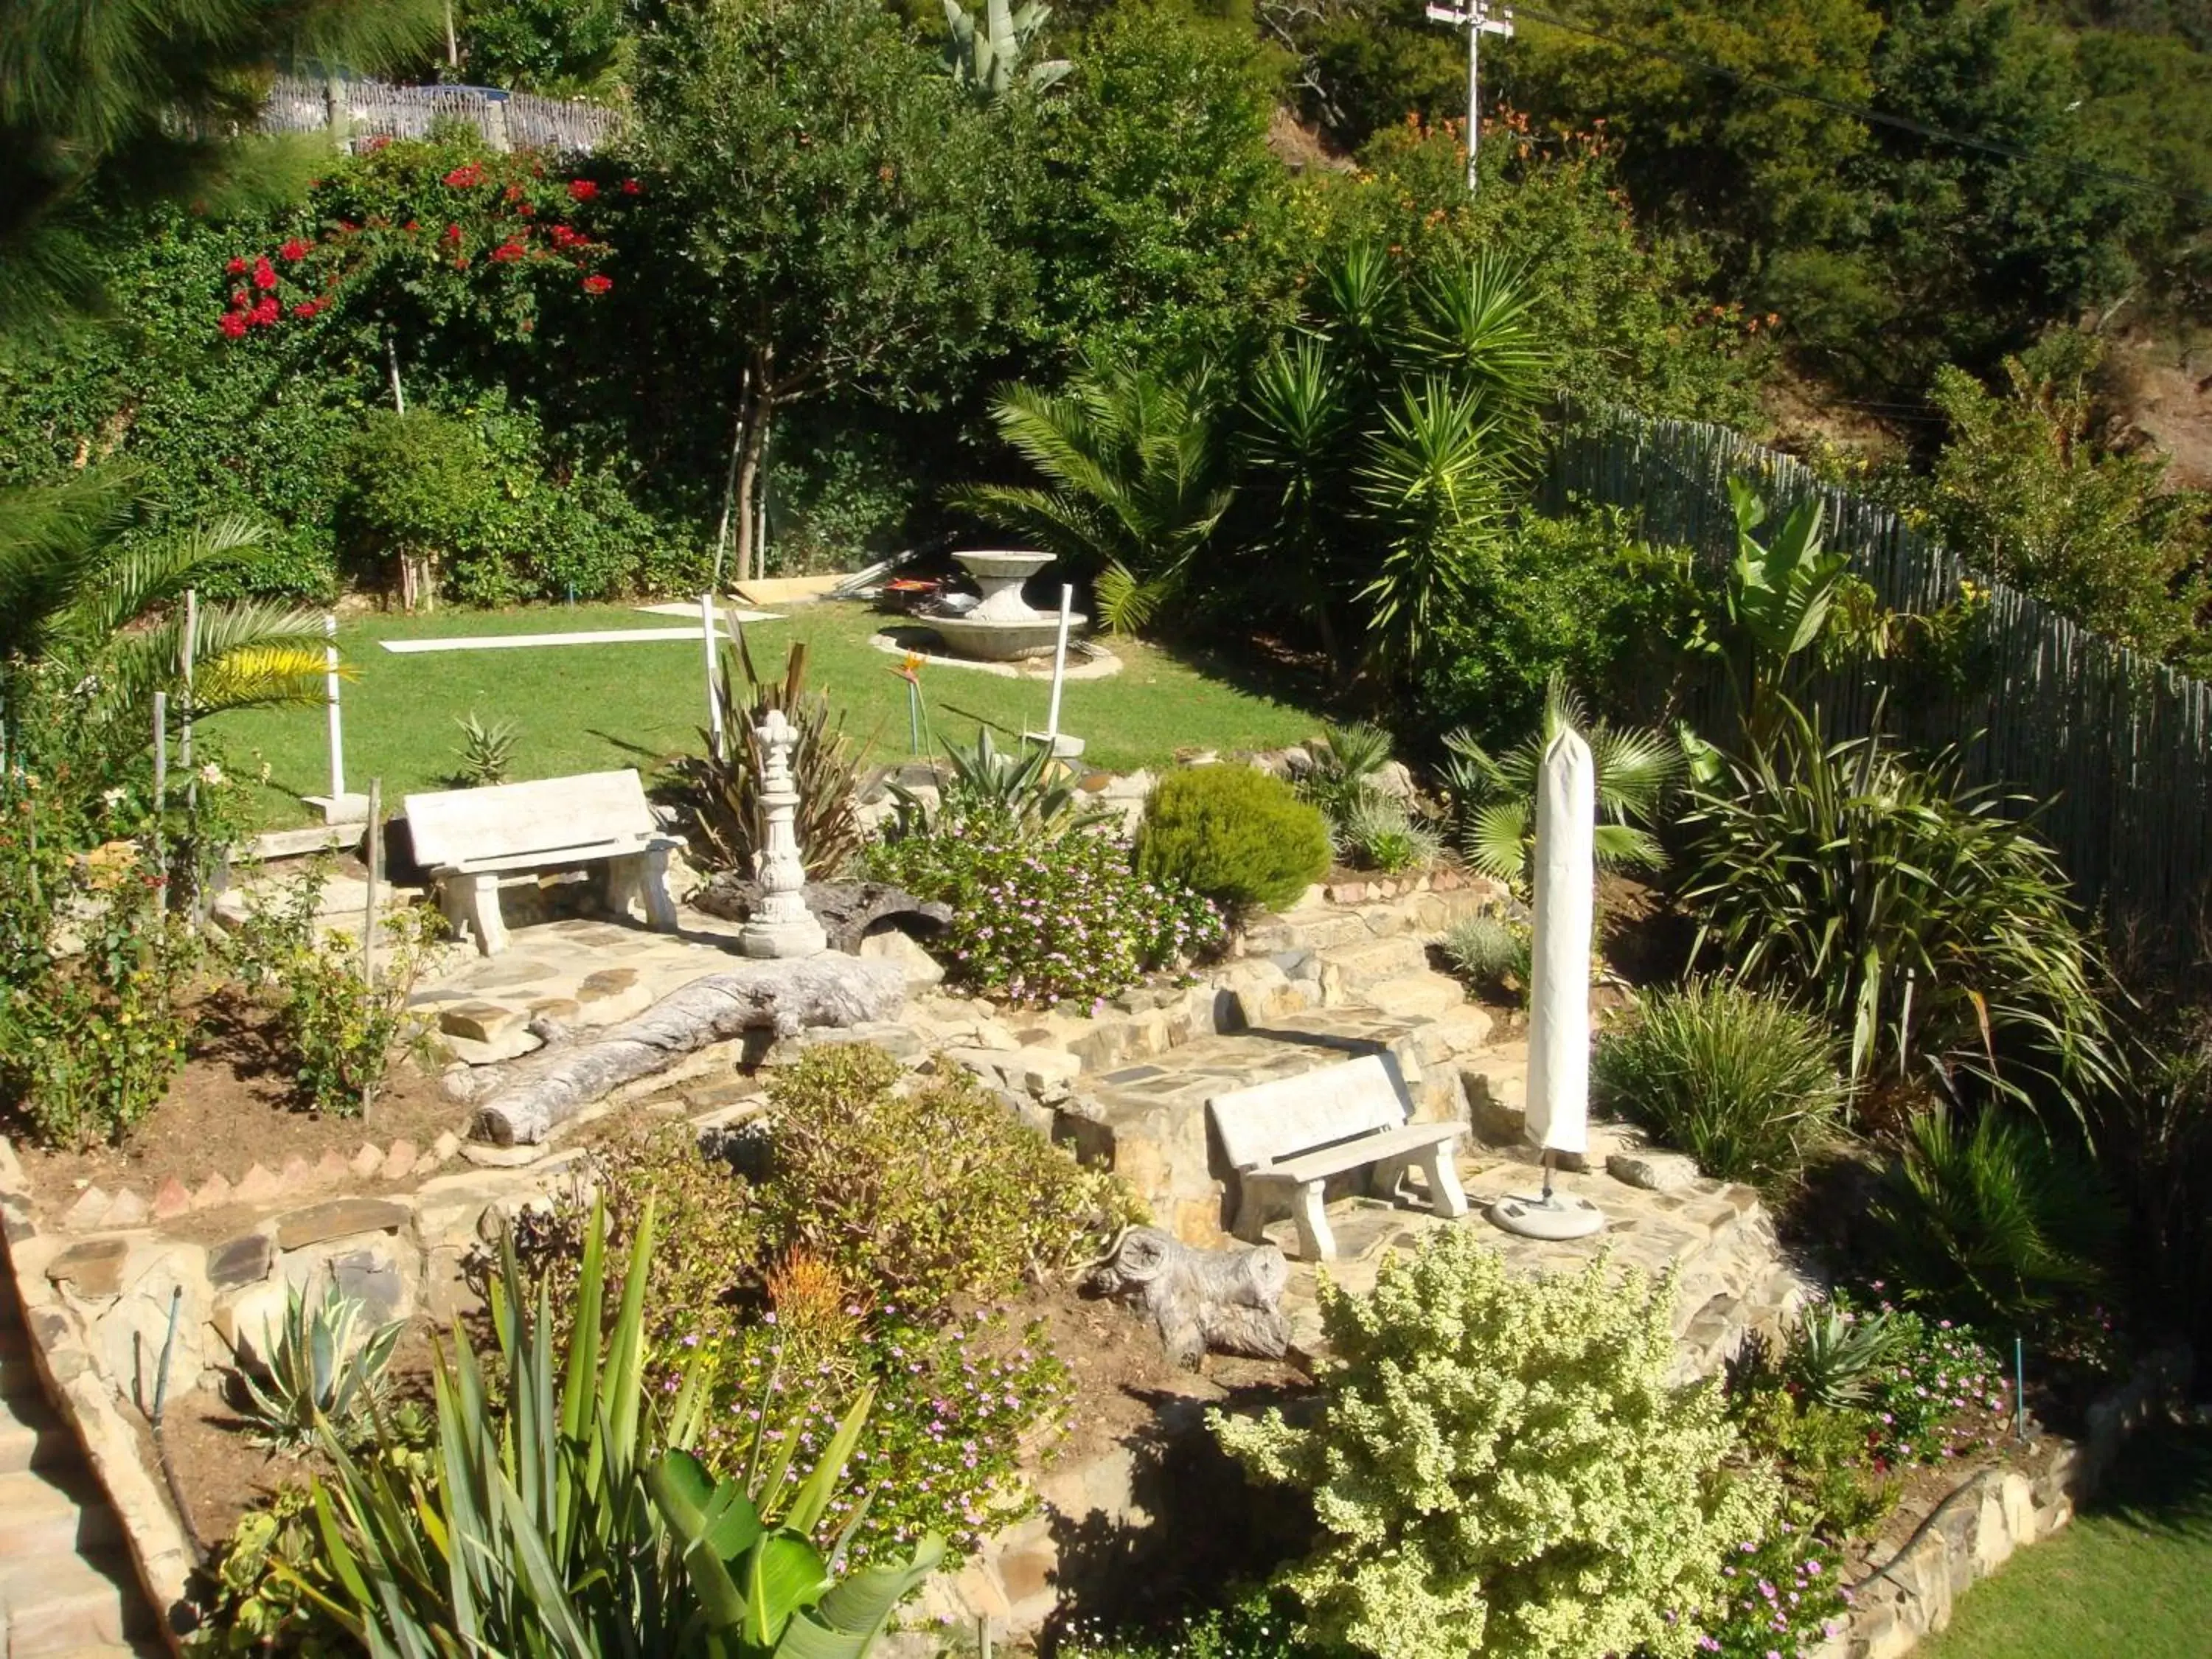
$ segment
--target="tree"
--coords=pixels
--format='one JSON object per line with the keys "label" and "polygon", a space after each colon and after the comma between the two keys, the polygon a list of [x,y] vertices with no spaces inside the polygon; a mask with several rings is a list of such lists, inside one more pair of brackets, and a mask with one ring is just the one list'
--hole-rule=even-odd
{"label": "tree", "polygon": [[899,407],[929,407],[950,395],[962,368],[1008,334],[1026,311],[1031,283],[1026,257],[1002,234],[1021,205],[1023,147],[1014,141],[1027,109],[1018,92],[979,108],[875,0],[771,0],[741,7],[701,0],[671,0],[649,20],[639,49],[638,159],[654,172],[650,222],[637,247],[664,281],[658,303],[683,322],[679,349],[696,354],[696,373],[732,400],[736,427],[725,523],[733,520],[738,578],[755,574],[756,489],[775,412],[800,399],[857,392]]}

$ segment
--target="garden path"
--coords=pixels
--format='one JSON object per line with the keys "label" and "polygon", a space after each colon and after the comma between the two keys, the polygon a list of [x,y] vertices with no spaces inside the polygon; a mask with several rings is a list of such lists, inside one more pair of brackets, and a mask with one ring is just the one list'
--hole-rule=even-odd
{"label": "garden path", "polygon": [[88,1469],[72,1433],[46,1399],[30,1350],[10,1274],[0,1273],[0,1652],[11,1659],[116,1659],[166,1652],[124,1549],[119,1523]]}

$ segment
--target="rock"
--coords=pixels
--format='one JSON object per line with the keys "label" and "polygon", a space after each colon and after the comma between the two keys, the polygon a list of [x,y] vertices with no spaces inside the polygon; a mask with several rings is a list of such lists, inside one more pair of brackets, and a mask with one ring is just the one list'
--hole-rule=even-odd
{"label": "rock", "polygon": [[580,1022],[582,1010],[575,998],[562,996],[552,996],[535,1000],[527,1006],[526,1027],[536,1030],[541,1022],[550,1022],[561,1025],[570,1025]]}
{"label": "rock", "polygon": [[210,1284],[219,1291],[265,1280],[276,1258],[273,1243],[265,1233],[255,1232],[240,1236],[215,1248],[209,1255],[206,1272]]}
{"label": "rock", "polygon": [[233,1201],[234,1190],[230,1182],[220,1172],[212,1175],[193,1193],[192,1207],[198,1211],[221,1207]]}
{"label": "rock", "polygon": [[441,1165],[449,1161],[458,1154],[462,1145],[460,1137],[451,1131],[441,1133],[432,1146],[431,1157],[434,1163]]}
{"label": "rock", "polygon": [[313,1186],[313,1169],[302,1156],[295,1154],[287,1158],[277,1176],[286,1193],[300,1192]]}
{"label": "rock", "polygon": [[416,1145],[410,1139],[403,1138],[392,1141],[383,1160],[380,1171],[382,1178],[387,1180],[402,1179],[412,1173],[418,1154]]}
{"label": "rock", "polygon": [[1417,793],[1410,769],[1402,762],[1393,759],[1384,763],[1369,779],[1369,787],[1379,793],[1402,800],[1412,800]]}
{"label": "rock", "polygon": [[47,1265],[46,1276],[53,1283],[68,1285],[81,1298],[95,1299],[116,1296],[121,1291],[121,1271],[129,1250],[129,1242],[119,1238],[91,1240],[70,1246]]}
{"label": "rock", "polygon": [[1700,1177],[1695,1161],[1681,1153],[1643,1150],[1611,1152],[1605,1159],[1607,1171],[1616,1179],[1633,1187],[1662,1193],[1686,1188]]}
{"label": "rock", "polygon": [[523,1010],[499,1003],[478,1000],[442,1008],[438,1016],[439,1029],[447,1035],[487,1046],[497,1046],[524,1028],[527,1018]]}
{"label": "rock", "polygon": [[586,976],[578,988],[574,1000],[577,1006],[575,1023],[590,1028],[618,1024],[638,1015],[652,1006],[654,999],[649,988],[639,982],[639,975],[634,968],[599,970]]}
{"label": "rock", "polygon": [[216,1297],[210,1323],[240,1364],[265,1367],[273,1356],[272,1351],[283,1331],[289,1288],[286,1279],[277,1277],[259,1279],[233,1288]]}
{"label": "rock", "polygon": [[65,1230],[82,1231],[96,1227],[101,1224],[112,1201],[111,1195],[96,1183],[87,1187],[64,1212],[61,1224]]}
{"label": "rock", "polygon": [[149,1218],[149,1211],[147,1202],[135,1189],[126,1188],[118,1191],[111,1200],[100,1222],[101,1226],[111,1229],[134,1228],[143,1224]]}
{"label": "rock", "polygon": [[276,1176],[257,1162],[250,1165],[234,1188],[234,1201],[247,1204],[262,1204],[270,1202],[283,1195],[283,1189]]}
{"label": "rock", "polygon": [[1112,779],[1100,793],[1103,799],[1112,801],[1142,801],[1148,799],[1157,781],[1154,775],[1149,770],[1140,769],[1131,774]]}
{"label": "rock", "polygon": [[188,1212],[192,1206],[192,1192],[173,1175],[164,1179],[156,1190],[152,1201],[151,1212],[158,1219],[170,1219]]}
{"label": "rock", "polygon": [[410,1213],[405,1206],[383,1200],[356,1197],[336,1200],[282,1217],[277,1224],[277,1244],[286,1252],[334,1239],[371,1231],[395,1231],[406,1224]]}
{"label": "rock", "polygon": [[382,1150],[370,1144],[364,1144],[357,1152],[350,1161],[349,1167],[355,1176],[364,1181],[374,1178],[382,1168],[384,1157]]}
{"label": "rock", "polygon": [[325,1151],[315,1167],[313,1176],[315,1185],[321,1186],[337,1185],[345,1181],[351,1173],[350,1166],[345,1157],[333,1147]]}
{"label": "rock", "polygon": [[379,1253],[364,1249],[333,1256],[328,1261],[331,1280],[337,1293],[361,1302],[367,1317],[379,1324],[402,1316],[408,1304],[405,1284],[397,1262]]}
{"label": "rock", "polygon": [[862,957],[888,960],[898,966],[910,988],[939,984],[945,978],[945,968],[921,945],[902,931],[893,928],[865,936],[860,942],[857,954]]}
{"label": "rock", "polygon": [[488,1043],[448,1034],[441,1034],[441,1039],[450,1059],[475,1067],[495,1065],[534,1053],[546,1045],[544,1037],[520,1024],[505,1034],[499,1042]]}

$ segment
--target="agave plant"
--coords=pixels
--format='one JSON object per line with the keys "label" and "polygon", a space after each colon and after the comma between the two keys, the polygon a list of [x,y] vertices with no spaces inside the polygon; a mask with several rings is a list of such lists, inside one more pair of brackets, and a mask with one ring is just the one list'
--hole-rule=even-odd
{"label": "agave plant", "polygon": [[726,747],[718,754],[709,732],[702,732],[703,754],[681,757],[671,766],[666,793],[684,819],[692,848],[718,867],[750,873],[765,835],[758,794],[763,758],[756,731],[773,709],[782,711],[798,734],[791,755],[791,774],[799,799],[795,827],[808,875],[819,880],[835,876],[850,862],[864,840],[854,805],[861,763],[824,693],[806,689],[807,648],[804,641],[792,644],[782,678],[765,680],[758,674],[742,632],[734,648],[724,646],[717,690]]}
{"label": "agave plant", "polygon": [[1218,428],[1212,375],[1205,365],[1178,373],[1093,360],[1060,395],[1018,384],[999,394],[993,418],[1011,445],[1047,479],[1049,488],[969,484],[948,492],[949,503],[1032,538],[1092,580],[1100,621],[1111,632],[1139,632],[1182,586],[1192,561],[1230,505],[1232,490],[1225,446]]}
{"label": "agave plant", "polygon": [[1417,820],[1404,800],[1370,791],[1357,800],[1335,825],[1333,840],[1340,857],[1358,866],[1391,875],[1432,864],[1442,850],[1440,837],[1425,823]]}
{"label": "agave plant", "polygon": [[404,1320],[363,1328],[363,1304],[331,1289],[311,1304],[297,1285],[289,1287],[281,1328],[265,1324],[256,1364],[241,1363],[236,1374],[241,1407],[250,1424],[249,1436],[258,1443],[295,1453],[310,1445],[326,1425],[342,1437],[351,1436],[363,1415],[381,1403],[386,1373]]}
{"label": "agave plant", "polygon": [[1663,862],[1663,851],[1643,823],[1654,818],[1683,769],[1678,746],[1660,732],[1589,723],[1581,702],[1556,676],[1548,685],[1542,720],[1538,730],[1504,756],[1493,757],[1462,729],[1443,738],[1449,754],[1442,777],[1458,823],[1462,852],[1474,867],[1509,884],[1525,885],[1534,847],[1535,797],[1544,754],[1559,732],[1571,727],[1585,734],[1593,758],[1600,819],[1594,835],[1594,852],[1600,867],[1651,869]]}
{"label": "agave plant", "polygon": [[1856,1406],[1869,1397],[1881,1370],[1900,1352],[1903,1334],[1888,1311],[1866,1314],[1823,1303],[1805,1310],[1785,1355],[1782,1370],[1806,1399],[1829,1407]]}
{"label": "agave plant", "polygon": [[487,723],[473,711],[455,720],[461,734],[459,762],[455,776],[465,787],[491,787],[505,783],[508,780],[519,734],[514,722],[501,720]]}
{"label": "agave plant", "polygon": [[1052,9],[1034,0],[1012,9],[1006,0],[988,0],[981,23],[956,0],[942,0],[948,33],[943,54],[950,74],[966,88],[987,100],[1001,97],[1018,83],[1040,93],[1060,82],[1072,70],[1073,65],[1065,59],[1043,60],[1023,66],[1023,60],[1052,15]]}
{"label": "agave plant", "polygon": [[576,1659],[661,1653],[860,1659],[896,1606],[940,1559],[941,1546],[929,1539],[902,1565],[868,1568],[839,1583],[814,1536],[871,1407],[866,1394],[855,1401],[812,1471],[797,1474],[798,1420],[759,1430],[743,1483],[715,1483],[689,1454],[704,1407],[698,1371],[684,1378],[665,1419],[645,1386],[643,1303],[655,1223],[650,1201],[639,1217],[612,1325],[605,1327],[606,1217],[597,1209],[586,1232],[565,1353],[560,1352],[548,1287],[526,1284],[507,1235],[491,1306],[507,1398],[496,1407],[465,1334],[437,1380],[437,1427],[429,1475],[418,1475],[396,1457],[357,1462],[333,1434],[323,1437],[335,1474],[312,1492],[319,1558],[309,1569],[285,1561],[272,1568],[358,1646],[376,1657],[484,1653]]}
{"label": "agave plant", "polygon": [[939,805],[934,811],[915,792],[895,782],[888,786],[896,810],[886,832],[893,841],[942,832],[970,817],[985,817],[1015,823],[1042,835],[1054,835],[1107,821],[1113,814],[1101,809],[1080,807],[1072,780],[1048,750],[1039,745],[1018,752],[1000,751],[988,727],[979,727],[974,746],[947,743],[944,758],[952,775],[942,784]]}

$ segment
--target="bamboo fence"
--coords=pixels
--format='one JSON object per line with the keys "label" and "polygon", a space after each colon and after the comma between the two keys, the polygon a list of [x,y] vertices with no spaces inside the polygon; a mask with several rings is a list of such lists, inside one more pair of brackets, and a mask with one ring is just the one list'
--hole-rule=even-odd
{"label": "bamboo fence", "polygon": [[276,81],[264,103],[261,125],[271,131],[327,131],[343,146],[357,150],[371,141],[425,137],[440,120],[471,125],[495,149],[541,149],[577,154],[593,152],[609,141],[620,122],[619,112],[605,106],[489,88],[441,85],[398,86],[357,79],[313,80],[283,76]]}
{"label": "bamboo fence", "polygon": [[1611,411],[1577,420],[1553,454],[1542,495],[1547,511],[1562,511],[1571,497],[1630,510],[1649,539],[1686,546],[1715,574],[1734,557],[1736,532],[1726,480],[1741,477],[1761,492],[1774,525],[1808,496],[1822,501],[1826,545],[1848,555],[1854,568],[1889,609],[1924,615],[1957,600],[1969,575],[1990,592],[1968,676],[1936,691],[1893,663],[1823,676],[1814,690],[1831,737],[1864,735],[1877,719],[1923,749],[1955,746],[1969,781],[2011,787],[2044,804],[2038,819],[2087,902],[2160,936],[2194,923],[2212,884],[2212,828],[2204,808],[2212,776],[2212,688],[2081,629],[2005,586],[1983,581],[1956,556],[1885,507],[1820,479],[1800,462],[1718,427]]}

